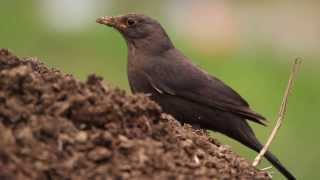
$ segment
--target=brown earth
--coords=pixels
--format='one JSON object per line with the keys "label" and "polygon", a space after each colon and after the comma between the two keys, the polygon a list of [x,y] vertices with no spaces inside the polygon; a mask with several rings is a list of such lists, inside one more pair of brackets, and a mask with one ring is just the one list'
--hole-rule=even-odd
{"label": "brown earth", "polygon": [[159,106],[142,95],[128,95],[122,90],[116,89],[103,85],[102,78],[93,75],[89,76],[87,82],[80,82],[70,75],[64,74],[57,70],[48,68],[37,60],[33,58],[20,59],[2,49],[0,53],[0,180],[7,180],[15,179],[19,180],[38,179],[58,180],[81,179],[140,179],[245,179],[269,179],[267,173],[259,171],[251,166],[248,161],[240,157],[224,146],[209,138],[204,131],[193,130],[189,125],[181,125],[169,115],[162,114]]}

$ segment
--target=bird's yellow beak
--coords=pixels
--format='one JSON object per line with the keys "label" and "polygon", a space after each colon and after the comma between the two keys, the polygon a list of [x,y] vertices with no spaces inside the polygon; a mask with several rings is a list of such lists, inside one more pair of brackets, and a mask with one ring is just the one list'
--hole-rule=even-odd
{"label": "bird's yellow beak", "polygon": [[109,16],[103,16],[105,17],[98,18],[96,21],[97,23],[113,27],[116,25],[115,17]]}

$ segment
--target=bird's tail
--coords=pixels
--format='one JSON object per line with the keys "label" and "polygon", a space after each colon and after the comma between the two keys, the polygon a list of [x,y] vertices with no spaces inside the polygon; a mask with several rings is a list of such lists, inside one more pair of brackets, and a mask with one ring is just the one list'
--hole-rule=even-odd
{"label": "bird's tail", "polygon": [[[247,133],[239,133],[243,136],[239,139],[237,138],[241,143],[251,148],[257,152],[261,152],[260,151],[263,147],[263,146],[256,137],[253,132],[249,126],[246,127],[250,129],[251,130],[245,131]],[[281,163],[277,158],[277,157],[273,155],[270,151],[267,151],[264,156],[276,169],[280,172],[289,180],[294,180],[296,179]],[[250,132],[251,132],[253,133],[249,133]],[[243,130],[242,132],[244,132]]]}
{"label": "bird's tail", "polygon": [[269,151],[267,151],[264,156],[265,156],[266,159],[279,171],[288,179],[291,180],[295,180],[296,178],[287,170],[275,156]]}

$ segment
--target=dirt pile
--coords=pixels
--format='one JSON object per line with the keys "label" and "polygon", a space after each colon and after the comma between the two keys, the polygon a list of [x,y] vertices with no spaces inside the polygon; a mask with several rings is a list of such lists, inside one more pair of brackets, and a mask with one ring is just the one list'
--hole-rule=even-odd
{"label": "dirt pile", "polygon": [[158,106],[143,96],[127,95],[124,91],[104,86],[101,78],[91,75],[85,83],[75,79],[70,75],[63,74],[57,70],[50,69],[35,59],[20,59],[2,49],[0,53],[0,180],[15,179],[22,180],[33,179],[128,179],[264,179],[268,179],[266,172],[261,172],[250,166],[250,163],[208,137],[204,132],[192,130],[190,126],[182,126],[171,117],[163,114]]}

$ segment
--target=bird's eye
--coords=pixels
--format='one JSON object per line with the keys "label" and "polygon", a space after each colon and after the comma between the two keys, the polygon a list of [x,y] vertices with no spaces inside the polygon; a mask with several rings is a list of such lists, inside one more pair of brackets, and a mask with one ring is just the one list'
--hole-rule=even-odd
{"label": "bird's eye", "polygon": [[134,25],[136,23],[135,20],[131,19],[128,19],[127,21],[127,25],[130,26]]}

